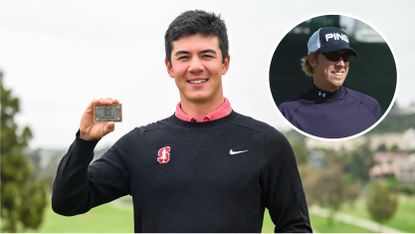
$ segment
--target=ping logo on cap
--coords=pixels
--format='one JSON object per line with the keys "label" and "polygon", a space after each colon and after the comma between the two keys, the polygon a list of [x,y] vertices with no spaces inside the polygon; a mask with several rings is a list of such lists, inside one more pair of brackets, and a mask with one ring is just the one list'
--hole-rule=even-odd
{"label": "ping logo on cap", "polygon": [[342,29],[335,27],[324,27],[320,28],[311,35],[308,41],[307,46],[308,50],[308,54],[318,52],[316,51],[326,53],[335,51],[340,50],[346,50],[355,57],[357,57],[357,52],[352,48],[350,46],[349,36]]}
{"label": "ping logo on cap", "polygon": [[347,35],[339,33],[327,33],[329,34],[325,34],[325,39],[327,43],[330,39],[335,40],[342,40],[346,42],[347,43],[349,43],[349,39],[348,39]]}

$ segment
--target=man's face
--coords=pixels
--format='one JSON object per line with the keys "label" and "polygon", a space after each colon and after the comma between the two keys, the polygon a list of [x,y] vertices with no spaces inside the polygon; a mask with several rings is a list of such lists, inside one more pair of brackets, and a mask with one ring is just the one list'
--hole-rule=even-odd
{"label": "man's face", "polygon": [[[314,68],[313,80],[315,85],[319,88],[323,90],[332,92],[336,90],[342,86],[347,76],[349,69],[349,62],[347,59],[343,59],[342,57],[337,60],[333,61],[327,59],[325,55],[321,53],[315,55],[309,55],[308,59],[310,64]],[[346,51],[338,51],[335,53],[346,53]]]}
{"label": "man's face", "polygon": [[200,34],[185,36],[173,42],[171,57],[171,63],[166,58],[165,62],[169,74],[175,81],[180,93],[181,101],[189,103],[203,103],[223,101],[222,80],[222,76],[227,72],[229,64],[229,55],[222,62],[222,54],[219,46],[219,42],[217,36],[208,36]]}

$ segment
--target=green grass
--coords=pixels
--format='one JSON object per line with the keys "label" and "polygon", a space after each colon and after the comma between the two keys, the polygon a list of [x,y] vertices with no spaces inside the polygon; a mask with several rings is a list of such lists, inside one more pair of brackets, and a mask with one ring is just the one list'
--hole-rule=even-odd
{"label": "green grass", "polygon": [[369,233],[373,232],[367,229],[352,225],[348,224],[342,222],[334,219],[331,225],[329,225],[326,218],[315,215],[312,214],[310,218],[311,218],[312,227],[314,232],[327,233],[334,233],[332,232],[341,233]]}
{"label": "green grass", "polygon": [[[85,214],[69,217],[62,216],[55,214],[49,207],[47,210],[44,222],[41,227],[41,228],[35,232],[48,233],[52,232],[56,233],[69,232],[82,232],[86,233],[91,232],[95,232],[99,233],[104,232],[111,232],[115,233],[126,232],[133,233],[133,212],[132,208],[121,208],[117,207],[112,204],[106,204],[95,208]],[[334,220],[331,226],[328,226],[327,219],[315,215],[311,215],[311,220],[314,233],[315,232],[351,232],[358,233],[365,232],[367,233],[371,231],[362,228],[340,222]],[[264,216],[264,222],[262,232],[271,233],[274,231],[274,226],[267,211]]]}
{"label": "green grass", "polygon": [[[333,220],[332,224],[328,225],[327,219],[316,215],[311,214],[310,216],[312,227],[314,232],[318,232],[323,233],[332,232],[343,233],[341,232],[362,233],[369,233],[372,231],[369,231],[369,230],[352,225],[348,224],[335,220]],[[269,233],[273,233],[274,231],[274,225],[271,220],[267,211],[266,210],[264,217],[264,221],[263,225],[262,232]]]}
{"label": "green grass", "polygon": [[62,216],[55,213],[48,207],[45,217],[44,222],[39,230],[35,232],[52,232],[56,233],[65,232],[94,232],[98,233],[107,232],[105,233],[127,232],[131,233],[134,232],[133,213],[133,208],[119,208],[111,204],[107,204],[94,208],[85,214],[69,217]]}
{"label": "green grass", "polygon": [[[410,197],[401,195],[399,196],[398,207],[396,212],[394,216],[388,221],[384,225],[400,230],[407,232],[415,232],[415,196]],[[357,217],[360,217],[366,219],[371,219],[369,213],[367,212],[366,205],[363,197],[357,200],[353,209],[347,204],[343,205],[340,211],[341,212],[347,213]]]}
{"label": "green grass", "polygon": [[[44,222],[39,230],[28,230],[39,232],[53,232],[57,233],[68,232],[107,232],[128,232],[130,233],[134,231],[133,222],[133,211],[132,207],[124,208],[120,208],[112,204],[106,204],[95,208],[85,214],[69,217],[62,216],[55,214],[48,206],[45,216]],[[404,231],[411,232],[415,232],[415,222],[413,222],[415,215],[415,197],[409,197],[401,196],[399,200],[399,205],[398,210],[394,217],[388,222],[385,225]],[[311,214],[311,221],[314,232],[319,232],[323,233],[330,232],[351,232],[358,233],[371,231],[353,225],[347,224],[335,219],[330,227],[326,218]],[[355,205],[355,209],[351,209],[348,205],[344,205],[341,211],[355,216],[370,219],[366,209],[365,204],[363,199],[359,199]],[[262,232],[272,233],[274,226],[267,211],[264,216],[264,222]]]}

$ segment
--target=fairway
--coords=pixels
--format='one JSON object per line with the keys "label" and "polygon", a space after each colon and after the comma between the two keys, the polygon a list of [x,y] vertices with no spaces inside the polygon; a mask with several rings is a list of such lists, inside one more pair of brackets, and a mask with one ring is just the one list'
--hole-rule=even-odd
{"label": "fairway", "polygon": [[[361,233],[368,233],[372,232],[370,231],[369,230],[352,225],[348,224],[335,220],[333,220],[332,224],[328,226],[327,219],[316,215],[311,214],[310,217],[313,230],[313,232],[327,233],[334,232],[338,232]],[[264,233],[273,233],[274,231],[274,227],[267,210],[264,215],[264,221],[262,231]]]}
{"label": "fairway", "polygon": [[132,206],[131,208],[121,208],[112,204],[106,204],[95,208],[85,214],[69,217],[62,216],[55,213],[51,210],[50,205],[47,209],[44,222],[41,227],[37,232],[78,232],[116,233],[125,232],[134,233],[133,212]]}
{"label": "fairway", "polygon": [[[45,217],[44,222],[39,230],[27,230],[29,231],[45,233],[81,232],[88,233],[94,232],[105,233],[130,233],[134,232],[133,208],[129,206],[121,206],[110,203],[95,208],[85,214],[69,217],[62,216],[55,214],[48,206]],[[319,232],[323,233],[330,232],[347,232],[360,233],[364,232],[369,233],[369,230],[335,220],[333,221],[332,225],[328,225],[326,218],[311,214],[311,221],[314,232]],[[413,224],[410,220],[414,217],[414,198],[404,197],[400,199],[399,212],[394,219],[386,224],[405,231],[414,230]],[[364,204],[360,199],[356,205],[355,210],[351,210],[347,207],[342,208],[342,212],[353,213],[357,216],[364,218],[368,218],[368,214],[362,211]],[[268,211],[266,211],[264,217],[264,222],[262,232],[273,233],[274,226],[269,216]]]}
{"label": "fairway", "polygon": [[[399,198],[399,202],[397,210],[394,216],[388,221],[384,225],[401,230],[405,232],[409,232],[411,233],[415,232],[415,196],[410,197],[401,195]],[[360,217],[366,219],[370,219],[370,214],[367,212],[365,200],[361,198],[357,200],[353,209],[349,205],[345,204],[343,205],[340,211],[341,212],[347,213],[357,217]]]}
{"label": "fairway", "polygon": [[[113,204],[106,204],[95,208],[85,214],[69,217],[67,217],[55,214],[49,207],[46,213],[45,220],[42,226],[37,232],[46,233],[54,232],[58,233],[67,232],[82,232],[89,233],[94,232],[117,233],[126,232],[131,233],[134,231],[133,224],[133,211],[132,207],[130,208],[119,207]],[[314,232],[353,232],[357,233],[362,232],[371,232],[369,231],[355,226],[342,223],[338,221],[334,221],[332,226],[327,225],[327,220],[318,216],[311,215],[312,224]],[[261,232],[272,233],[274,227],[267,211],[264,216],[264,224]]]}

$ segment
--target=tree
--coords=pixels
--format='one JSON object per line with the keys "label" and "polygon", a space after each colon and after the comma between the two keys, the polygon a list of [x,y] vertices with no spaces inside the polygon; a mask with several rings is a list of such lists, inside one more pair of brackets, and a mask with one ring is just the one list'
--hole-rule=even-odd
{"label": "tree", "polygon": [[307,164],[303,164],[298,166],[300,175],[301,175],[302,180],[307,202],[309,206],[311,206],[317,203],[317,199],[318,195],[314,193],[316,192],[314,188],[315,187],[318,180],[319,175],[318,173],[319,171],[312,166]]}
{"label": "tree", "polygon": [[356,182],[365,184],[369,181],[370,177],[368,172],[373,165],[373,161],[372,157],[373,153],[370,148],[368,144],[364,144],[349,152],[344,152],[341,158],[342,164],[345,172],[351,176],[351,182],[355,183]]}
{"label": "tree", "polygon": [[18,98],[13,96],[12,91],[5,88],[3,82],[3,75],[0,70],[1,113],[0,159],[1,165],[1,212],[2,223],[2,231],[11,232],[17,232],[19,228],[24,229],[30,228],[35,229],[39,227],[43,219],[43,215],[46,205],[46,189],[45,184],[40,181],[34,181],[32,177],[32,170],[30,162],[26,154],[28,142],[32,136],[30,128],[25,127],[21,130],[13,118],[20,110]]}
{"label": "tree", "polygon": [[366,205],[372,219],[379,223],[383,224],[384,223],[391,218],[392,218],[396,211],[398,203],[398,198],[397,194],[391,186],[387,183],[383,181],[379,181],[374,183],[368,194],[366,198]]}
{"label": "tree", "polygon": [[361,185],[356,183],[355,184],[349,183],[347,187],[346,195],[346,199],[352,209],[356,208],[355,207],[355,203],[360,194],[362,190]]}
{"label": "tree", "polygon": [[314,189],[316,190],[315,193],[317,195],[316,199],[321,206],[328,208],[329,212],[328,221],[329,226],[332,224],[332,220],[335,214],[339,209],[344,201],[346,200],[347,196],[346,183],[346,179],[342,170],[340,166],[333,165],[330,167],[325,169],[321,172]]}
{"label": "tree", "polygon": [[308,161],[310,152],[308,150],[305,145],[305,140],[303,139],[301,140],[291,141],[291,145],[295,154],[298,165],[302,165],[307,163]]}
{"label": "tree", "polygon": [[329,215],[327,220],[329,225],[331,225],[334,216],[341,206],[343,202],[347,199],[346,180],[345,176],[340,166],[335,164],[332,164],[324,168],[319,169],[306,165],[304,165],[299,168],[301,175],[304,179],[303,178],[304,189],[307,196],[307,200],[309,204],[317,204],[328,209],[329,211]]}

